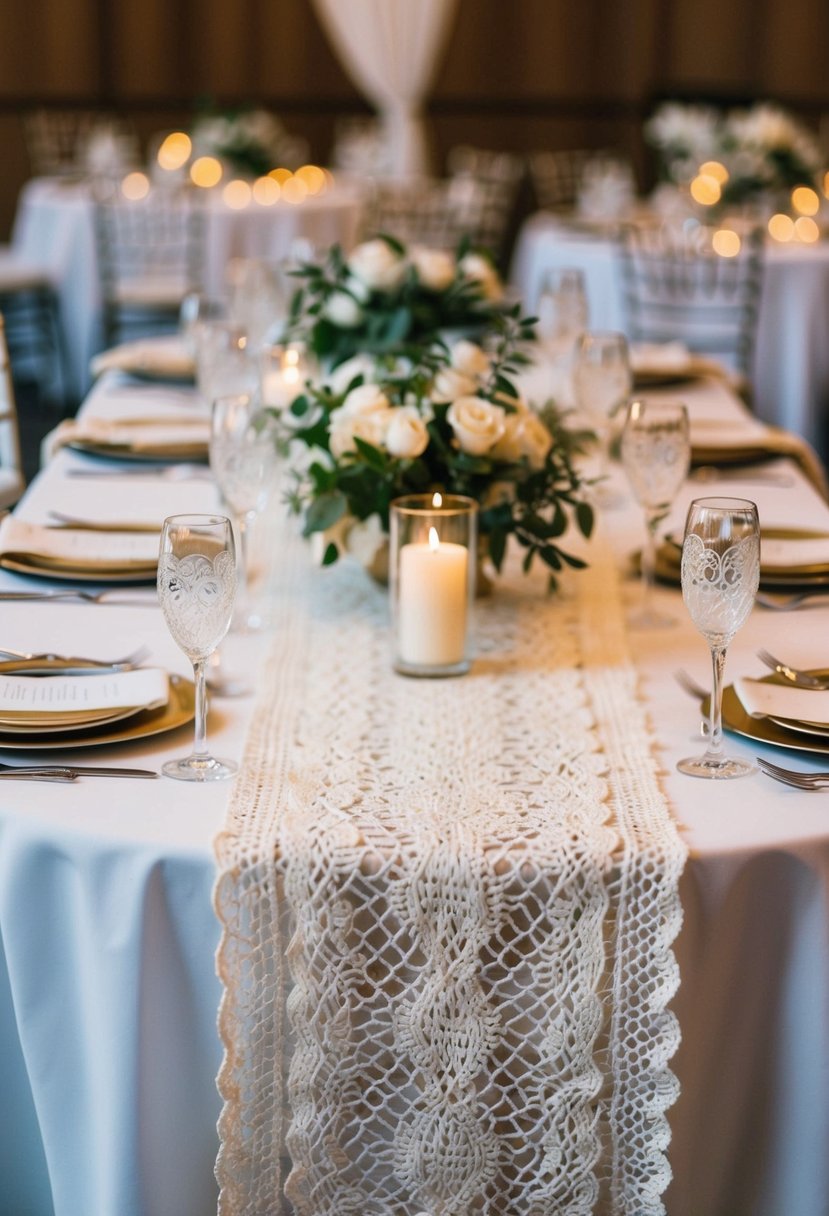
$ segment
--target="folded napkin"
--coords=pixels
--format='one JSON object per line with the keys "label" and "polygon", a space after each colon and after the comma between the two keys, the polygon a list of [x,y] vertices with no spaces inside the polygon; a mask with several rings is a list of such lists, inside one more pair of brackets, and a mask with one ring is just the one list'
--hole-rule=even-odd
{"label": "folded napkin", "polygon": [[745,422],[738,422],[728,419],[719,420],[708,418],[691,421],[691,439],[694,463],[715,463],[719,460],[743,460],[750,462],[759,459],[785,455],[796,461],[804,474],[823,498],[829,502],[829,482],[821,461],[809,444],[799,436],[780,428],[764,425],[753,419],[748,427]]}
{"label": "folded napkin", "polygon": [[46,454],[49,459],[60,447],[73,444],[149,456],[155,453],[198,455],[206,452],[210,436],[210,421],[205,418],[175,415],[168,417],[151,417],[118,421],[99,419],[64,420],[49,436]]}
{"label": "folded napkin", "polygon": [[195,373],[195,360],[191,350],[182,337],[172,335],[128,342],[98,354],[90,362],[91,374],[96,377],[108,370],[116,370],[176,379],[192,378]]}
{"label": "folded napkin", "polygon": [[688,367],[692,359],[691,352],[685,344],[678,341],[663,343],[633,343],[630,348],[630,362],[634,374],[645,371],[664,372],[681,372]]}
{"label": "folded napkin", "polygon": [[789,685],[771,683],[755,679],[743,678],[734,681],[734,688],[738,698],[748,714],[753,717],[770,717],[802,722],[825,724],[829,727],[829,691],[806,690]]}
{"label": "folded napkin", "polygon": [[169,682],[167,672],[154,667],[126,672],[76,676],[51,676],[47,678],[22,675],[0,675],[0,727],[33,725],[54,726],[92,722],[122,714],[126,711],[159,708],[167,704],[169,697]]}
{"label": "folded napkin", "polygon": [[7,516],[0,525],[0,558],[15,558],[63,568],[104,572],[109,569],[147,571],[155,568],[158,560],[159,538],[156,533],[123,532],[96,532],[88,529],[50,528],[22,521],[13,516]]}
{"label": "folded napkin", "polygon": [[761,566],[764,571],[779,571],[783,572],[813,569],[821,566],[829,571],[829,533],[808,532],[804,530],[802,534],[794,534],[790,536],[780,535],[786,530],[769,528],[769,535],[763,530],[761,540]]}

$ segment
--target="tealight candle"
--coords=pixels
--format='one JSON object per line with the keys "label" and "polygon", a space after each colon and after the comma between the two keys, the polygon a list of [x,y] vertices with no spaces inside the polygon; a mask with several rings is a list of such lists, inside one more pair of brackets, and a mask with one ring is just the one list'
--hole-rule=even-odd
{"label": "tealight candle", "polygon": [[394,501],[391,508],[390,566],[394,629],[395,669],[404,674],[432,676],[460,674],[469,669],[468,641],[471,593],[474,581],[476,544],[477,505],[473,500],[459,496],[411,495]]}
{"label": "tealight candle", "polygon": [[284,346],[277,345],[266,349],[262,355],[260,382],[262,402],[264,406],[279,409],[287,408],[302,391],[308,376],[308,366],[304,350],[301,345],[293,344]]}

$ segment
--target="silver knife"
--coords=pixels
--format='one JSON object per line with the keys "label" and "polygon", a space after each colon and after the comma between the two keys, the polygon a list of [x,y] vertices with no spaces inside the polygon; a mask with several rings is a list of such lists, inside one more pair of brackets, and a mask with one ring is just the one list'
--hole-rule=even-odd
{"label": "silver knife", "polygon": [[146,779],[160,777],[157,771],[137,768],[95,767],[70,765],[68,770],[79,776],[94,776],[120,778],[139,778]]}

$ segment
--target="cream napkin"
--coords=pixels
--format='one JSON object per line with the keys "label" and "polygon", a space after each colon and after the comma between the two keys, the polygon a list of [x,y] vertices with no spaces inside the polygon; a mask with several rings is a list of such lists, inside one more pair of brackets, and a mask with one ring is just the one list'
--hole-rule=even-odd
{"label": "cream napkin", "polygon": [[817,691],[802,689],[796,687],[764,682],[755,679],[743,678],[734,681],[734,689],[746,712],[753,717],[771,717],[803,722],[829,723],[829,691]]}
{"label": "cream napkin", "polygon": [[761,546],[761,566],[764,571],[788,571],[817,566],[823,566],[829,569],[829,533],[793,538],[762,537]]}
{"label": "cream napkin", "polygon": [[189,416],[171,416],[169,417],[150,417],[117,422],[99,419],[66,420],[51,432],[44,444],[46,458],[50,459],[59,448],[75,442],[103,448],[124,449],[134,453],[147,455],[157,452],[174,456],[178,449],[189,454],[208,449],[210,434],[209,419]]}
{"label": "cream napkin", "polygon": [[653,372],[682,372],[690,365],[692,357],[689,349],[684,343],[674,341],[665,343],[635,343],[631,345],[630,352],[631,367],[634,373]]}
{"label": "cream napkin", "polygon": [[159,535],[152,533],[124,532],[96,532],[91,530],[48,528],[22,521],[13,516],[7,516],[0,525],[0,556],[22,555],[77,568],[116,565],[120,567],[138,566],[145,569],[158,563]]}
{"label": "cream napkin", "polygon": [[191,350],[182,338],[174,335],[125,343],[96,355],[90,362],[91,374],[96,377],[108,370],[117,370],[183,379],[195,375],[195,362]]}

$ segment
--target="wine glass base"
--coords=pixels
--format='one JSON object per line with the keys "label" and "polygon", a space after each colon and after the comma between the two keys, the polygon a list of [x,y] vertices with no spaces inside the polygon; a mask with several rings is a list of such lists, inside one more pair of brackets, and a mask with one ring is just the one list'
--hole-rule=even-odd
{"label": "wine glass base", "polygon": [[682,774],[709,779],[731,779],[750,775],[758,771],[754,765],[741,759],[725,756],[710,756],[706,754],[698,757],[688,758],[681,760],[677,763],[677,768]]}
{"label": "wine glass base", "polygon": [[237,774],[238,766],[234,761],[222,760],[209,756],[205,757],[192,755],[182,759],[169,761],[162,766],[163,775],[175,779],[194,782],[205,782],[229,779]]}

